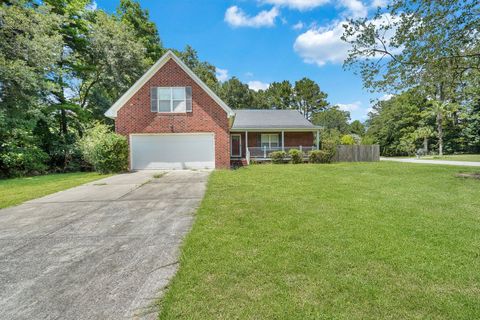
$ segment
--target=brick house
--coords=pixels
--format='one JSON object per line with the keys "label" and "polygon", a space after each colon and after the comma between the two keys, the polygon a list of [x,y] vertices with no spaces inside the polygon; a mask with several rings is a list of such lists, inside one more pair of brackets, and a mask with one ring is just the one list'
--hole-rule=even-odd
{"label": "brick house", "polygon": [[113,105],[106,111],[105,115],[115,120],[115,131],[127,137],[130,148],[130,166],[131,170],[146,169],[220,168],[229,168],[232,162],[239,161],[247,164],[252,159],[267,160],[271,151],[299,148],[306,152],[312,149],[318,148],[318,128],[305,119],[299,112],[292,110],[232,110],[174,54],[170,51],[163,56]]}

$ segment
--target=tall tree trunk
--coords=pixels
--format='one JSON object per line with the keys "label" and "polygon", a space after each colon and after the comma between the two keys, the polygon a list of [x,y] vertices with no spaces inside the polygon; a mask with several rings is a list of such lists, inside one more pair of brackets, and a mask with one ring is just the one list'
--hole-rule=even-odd
{"label": "tall tree trunk", "polygon": [[443,157],[443,110],[445,98],[444,93],[444,88],[443,90],[444,85],[442,81],[441,83],[440,81],[438,89],[439,100],[441,103],[437,111],[436,122],[437,120],[437,130],[439,142],[438,141],[439,147],[439,155]]}
{"label": "tall tree trunk", "polygon": [[61,134],[65,137],[68,131],[67,120],[66,114],[66,110],[62,107],[61,106],[60,115],[60,129]]}
{"label": "tall tree trunk", "polygon": [[443,156],[443,124],[442,126],[443,119],[442,110],[439,110],[437,114],[437,129],[439,142],[439,156]]}
{"label": "tall tree trunk", "polygon": [[428,154],[428,137],[424,137],[423,146],[423,147],[425,154]]}

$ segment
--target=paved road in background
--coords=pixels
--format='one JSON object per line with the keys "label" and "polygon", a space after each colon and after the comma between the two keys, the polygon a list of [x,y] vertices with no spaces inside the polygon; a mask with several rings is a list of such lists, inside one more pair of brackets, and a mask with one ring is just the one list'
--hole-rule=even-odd
{"label": "paved road in background", "polygon": [[450,165],[461,166],[480,167],[480,162],[459,161],[439,160],[432,160],[408,158],[389,158],[381,157],[380,160],[383,161],[391,161],[409,163],[429,164],[440,165]]}

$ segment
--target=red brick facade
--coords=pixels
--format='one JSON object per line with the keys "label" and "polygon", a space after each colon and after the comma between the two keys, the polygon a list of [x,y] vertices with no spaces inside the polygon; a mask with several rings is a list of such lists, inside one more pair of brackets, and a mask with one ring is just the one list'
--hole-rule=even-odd
{"label": "red brick facade", "polygon": [[[215,136],[215,168],[230,168],[230,150],[229,123],[227,113],[174,61],[170,59],[139,89],[125,105],[118,110],[115,126],[118,133],[127,136],[134,133],[164,133],[213,132]],[[150,87],[168,87],[170,86],[192,86],[192,112],[170,114],[150,112]]]}

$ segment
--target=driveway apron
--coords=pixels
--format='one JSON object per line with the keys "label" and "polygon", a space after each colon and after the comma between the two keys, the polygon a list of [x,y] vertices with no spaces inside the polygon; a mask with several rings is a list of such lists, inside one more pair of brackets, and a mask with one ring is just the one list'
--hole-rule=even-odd
{"label": "driveway apron", "polygon": [[194,213],[198,207],[204,194],[209,171],[169,171],[159,177],[157,172],[141,171],[111,177],[37,199],[18,206],[0,210],[0,319],[153,319],[157,317],[155,303],[178,268],[179,245],[191,227]]}

